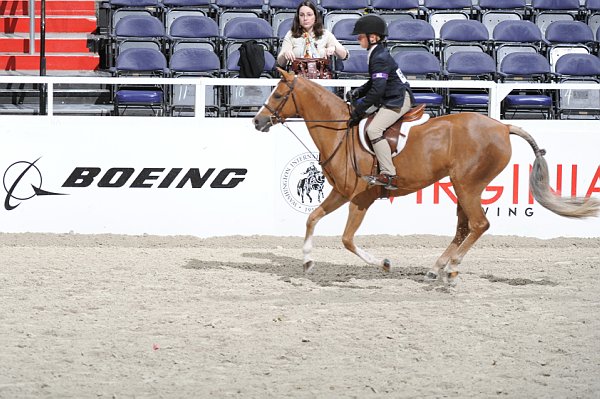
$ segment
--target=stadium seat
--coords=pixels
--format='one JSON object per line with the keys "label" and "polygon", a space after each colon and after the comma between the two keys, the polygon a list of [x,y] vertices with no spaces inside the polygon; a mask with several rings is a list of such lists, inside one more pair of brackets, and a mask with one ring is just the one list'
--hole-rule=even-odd
{"label": "stadium seat", "polygon": [[357,45],[357,35],[352,35],[356,19],[341,19],[336,22],[332,27],[331,31],[338,41],[343,44]]}
{"label": "stadium seat", "polygon": [[[219,77],[221,73],[220,62],[219,57],[211,50],[200,48],[182,48],[174,52],[171,57],[169,63],[169,67],[172,77],[176,78],[181,77]],[[188,115],[193,116],[195,107],[195,85],[173,85],[171,93],[170,111],[171,115]],[[218,92],[214,86],[207,86],[205,89],[205,98],[206,112],[212,116],[219,116],[219,111]]]}
{"label": "stadium seat", "polygon": [[205,15],[216,18],[217,9],[215,5],[212,0],[162,0],[163,5],[167,11],[174,11],[178,10],[195,11],[201,12]]}
{"label": "stadium seat", "polygon": [[430,24],[423,20],[417,19],[412,19],[408,20],[395,20],[390,22],[388,28],[388,38],[387,38],[391,53],[394,54],[402,48],[421,47],[433,53],[437,51],[436,46],[435,33],[433,28]]}
{"label": "stadium seat", "polygon": [[333,27],[338,21],[346,19],[357,19],[364,15],[364,9],[368,8],[368,0],[349,0],[342,2],[338,0],[322,0],[320,8],[323,12],[323,24],[325,29],[332,30]]}
{"label": "stadium seat", "polygon": [[220,32],[223,36],[225,26],[232,19],[242,17],[255,17],[267,19],[268,17],[268,5],[263,2],[263,0],[216,0],[215,4],[217,11],[217,19],[219,26]]}
{"label": "stadium seat", "polygon": [[[555,78],[558,82],[565,83],[600,83],[600,60],[596,55],[588,54],[570,53],[572,54],[566,54],[559,58],[555,66]],[[588,118],[590,114],[598,118],[600,117],[600,90],[561,89],[558,97],[557,112],[560,118],[564,118],[581,117]]]}
{"label": "stadium seat", "polygon": [[[441,64],[438,58],[429,52],[416,50],[414,51],[401,51],[393,56],[403,74],[409,79],[418,79],[439,80],[441,77]],[[443,113],[444,101],[443,91],[429,89],[413,88],[412,89],[416,104],[425,104],[427,109],[436,115],[440,115]]]}
{"label": "stadium seat", "polygon": [[110,65],[114,65],[114,58],[118,56],[122,51],[131,48],[138,48],[142,47],[155,49],[160,52],[164,51],[165,45],[165,32],[163,23],[156,17],[145,14],[126,15],[118,21],[115,27],[113,36],[111,34],[111,44],[109,54],[109,59]]}
{"label": "stadium seat", "polygon": [[598,41],[600,37],[596,34],[600,25],[600,0],[587,0],[585,6],[585,21],[595,35],[595,40]]}
{"label": "stadium seat", "polygon": [[440,31],[442,26],[448,21],[458,19],[463,19],[467,20],[475,17],[476,11],[472,4],[471,0],[424,0],[424,9],[426,13],[426,19],[433,27],[436,34],[436,38],[440,38]]}
{"label": "stadium seat", "polygon": [[278,54],[281,48],[282,43],[285,36],[291,29],[293,22],[293,18],[289,18],[280,22],[277,28],[276,37],[276,41],[275,45],[274,54]]}
{"label": "stadium seat", "polygon": [[[272,88],[268,86],[230,86],[225,88],[225,100],[227,116],[253,116],[264,103],[271,93]],[[240,56],[239,50],[236,50],[227,58],[224,73],[225,77],[235,77],[239,76],[240,68],[238,64]],[[269,52],[264,50],[265,64],[261,78],[270,79],[276,74],[275,67],[276,61],[273,55]]]}
{"label": "stadium seat", "polygon": [[559,21],[575,21],[580,13],[580,7],[579,0],[532,0],[531,8],[532,10],[532,20],[540,29],[543,35],[545,33],[546,29],[552,22]]}
{"label": "stadium seat", "polygon": [[334,71],[338,79],[355,79],[368,78],[368,62],[367,60],[368,54],[367,50],[349,50],[349,57],[345,60],[337,60]]}
{"label": "stadium seat", "polygon": [[265,48],[270,53],[273,49],[274,38],[271,25],[265,20],[254,17],[238,17],[230,20],[224,27],[223,34],[224,47],[222,56],[225,64],[227,63],[227,59],[231,53],[237,50],[243,42],[250,40],[255,40]]}
{"label": "stadium seat", "polygon": [[[448,59],[444,67],[443,73],[448,79],[495,80],[496,70],[495,63],[491,56],[483,52],[477,51],[459,51],[451,55]],[[453,111],[464,111],[487,112],[489,104],[489,94],[486,90],[480,89],[457,89],[455,90],[449,90],[447,109],[450,114]]]}
{"label": "stadium seat", "polygon": [[576,52],[587,53],[591,53],[595,47],[594,36],[589,26],[582,22],[578,21],[556,21],[548,25],[545,34],[546,41],[550,43],[547,51],[547,55],[550,61],[551,66],[555,65],[560,57],[566,53]]}
{"label": "stadium seat", "polygon": [[[162,52],[152,48],[129,48],[122,51],[117,57],[115,66],[110,69],[114,76],[133,76],[166,77],[169,75],[166,58]],[[163,85],[145,85],[141,86],[127,85],[117,85],[114,89],[114,109],[115,115],[123,115],[128,108],[150,110],[154,116],[164,115],[166,106],[165,95],[165,89]]]}
{"label": "stadium seat", "polygon": [[371,0],[371,7],[372,11],[382,17],[388,23],[395,20],[401,20],[419,18],[424,18],[425,15],[424,10],[419,4],[419,0]]}
{"label": "stadium seat", "polygon": [[522,20],[529,16],[526,13],[527,8],[525,0],[479,0],[479,6],[481,10],[481,21],[486,27],[488,29],[489,37],[492,38],[494,29],[501,21],[516,20]]}
{"label": "stadium seat", "polygon": [[[525,52],[515,52],[507,55],[502,61],[498,70],[498,75],[501,82],[512,82],[510,81],[544,83],[550,81],[551,75],[549,61],[542,55],[537,53]],[[512,110],[512,116],[523,113],[532,114],[539,113],[545,118],[552,119],[554,114],[553,109],[553,101],[552,96],[545,91],[539,90],[515,90],[506,97],[502,104],[502,117],[507,118]]]}
{"label": "stadium seat", "polygon": [[109,9],[109,34],[114,34],[114,29],[119,19],[127,15],[132,15],[138,13],[146,14],[157,17],[162,20],[163,4],[158,0],[110,0],[106,3]]}
{"label": "stadium seat", "polygon": [[488,41],[489,37],[487,29],[481,22],[474,20],[450,20],[443,25],[440,31],[440,52],[443,65],[447,62],[448,58],[453,54],[466,48],[472,52],[474,47],[478,47],[482,53],[488,51]]}
{"label": "stadium seat", "polygon": [[199,47],[211,49],[217,54],[220,50],[221,39],[219,35],[218,26],[213,19],[205,16],[197,15],[184,15],[175,19],[170,26],[168,33],[168,38],[170,42],[170,52],[173,53],[177,48],[186,47]]}
{"label": "stadium seat", "polygon": [[269,4],[270,14],[271,14],[270,19],[274,34],[278,35],[280,25],[285,21],[289,19],[290,21],[289,27],[294,18],[296,9],[301,0],[270,0]]}
{"label": "stadium seat", "polygon": [[503,21],[494,28],[492,44],[492,49],[494,57],[496,61],[497,67],[499,67],[503,59],[507,54],[515,52],[525,52],[538,53],[545,49],[545,42],[539,27],[530,21],[520,20],[516,21]]}

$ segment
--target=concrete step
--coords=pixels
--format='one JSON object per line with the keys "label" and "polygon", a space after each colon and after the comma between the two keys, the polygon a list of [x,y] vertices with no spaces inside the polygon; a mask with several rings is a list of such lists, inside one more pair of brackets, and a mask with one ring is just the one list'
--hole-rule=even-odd
{"label": "concrete step", "polygon": [[[96,14],[96,6],[94,0],[46,0],[46,15],[73,15],[94,17]],[[0,15],[9,16],[29,16],[29,9],[28,0],[2,0],[0,3]],[[35,14],[39,16],[41,13],[41,1],[35,1]]]}
{"label": "concrete step", "polygon": [[[97,21],[95,17],[67,16],[46,16],[46,32],[61,32],[84,33],[92,33],[96,31],[97,27]],[[28,16],[0,16],[0,33],[28,33],[30,20]],[[36,15],[35,22],[35,31],[40,32],[40,18]]]}
{"label": "concrete step", "polygon": [[[82,33],[50,33],[46,35],[46,53],[61,52],[76,52],[83,53],[90,52],[90,47],[88,34]],[[29,33],[16,33],[10,34],[0,35],[0,49],[4,52],[9,53],[29,53],[30,47]],[[40,52],[40,38],[38,33],[35,37],[35,51]]]}
{"label": "concrete step", "polygon": [[[98,54],[86,53],[46,53],[46,68],[49,70],[95,70],[99,68],[100,58]],[[6,71],[40,70],[40,58],[39,54],[14,54],[0,53],[0,69]]]}

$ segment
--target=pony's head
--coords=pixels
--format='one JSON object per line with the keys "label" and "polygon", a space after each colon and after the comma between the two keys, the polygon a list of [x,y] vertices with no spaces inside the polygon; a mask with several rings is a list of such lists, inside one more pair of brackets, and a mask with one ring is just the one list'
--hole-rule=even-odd
{"label": "pony's head", "polygon": [[254,127],[260,131],[267,132],[271,126],[284,121],[288,118],[299,116],[294,90],[298,81],[297,76],[293,73],[289,73],[280,68],[277,68],[282,76],[280,81],[275,88],[266,102],[253,119]]}

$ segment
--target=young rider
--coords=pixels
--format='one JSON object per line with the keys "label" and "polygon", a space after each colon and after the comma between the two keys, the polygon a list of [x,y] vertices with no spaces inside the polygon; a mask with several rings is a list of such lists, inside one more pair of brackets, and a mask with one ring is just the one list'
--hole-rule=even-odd
{"label": "young rider", "polygon": [[383,136],[384,131],[395,122],[411,108],[413,99],[409,84],[382,42],[387,35],[387,26],[384,20],[376,15],[366,15],[356,21],[352,34],[357,35],[361,47],[368,50],[368,67],[370,78],[363,86],[354,89],[347,93],[347,100],[351,101],[355,106],[349,121],[349,126],[356,126],[370,107],[375,107],[378,111],[367,129],[367,134],[373,146],[380,168],[380,175],[367,177],[370,184],[381,185],[390,190],[398,189],[395,184],[396,172],[392,159],[390,146]]}

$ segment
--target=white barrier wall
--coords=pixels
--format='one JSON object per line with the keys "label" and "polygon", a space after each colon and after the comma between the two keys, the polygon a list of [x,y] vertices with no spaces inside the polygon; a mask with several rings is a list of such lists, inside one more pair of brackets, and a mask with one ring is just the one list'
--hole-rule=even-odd
{"label": "white barrier wall", "polygon": [[[312,202],[298,195],[297,186],[311,164],[318,165],[312,156],[285,128],[278,126],[266,134],[255,131],[249,119],[234,119],[59,117],[2,117],[3,146],[0,150],[0,167],[3,174],[4,206],[1,211],[0,232],[57,232],[139,234],[212,236],[265,234],[302,236],[307,215],[319,201],[317,191],[311,191]],[[484,193],[483,204],[492,225],[489,234],[530,236],[544,238],[563,236],[600,237],[600,219],[570,220],[552,214],[530,199],[528,192],[529,167],[534,158],[530,145],[514,136],[512,162]],[[547,152],[552,186],[564,195],[590,195],[600,199],[600,121],[510,121],[529,131]],[[379,200],[372,207],[357,234],[432,234],[453,235],[456,221],[453,191],[445,179],[419,193],[392,200]],[[343,231],[347,211],[345,206],[319,223],[316,235],[339,235]],[[303,123],[289,123],[290,128],[317,154]],[[326,183],[323,192],[326,196],[330,189]]]}

